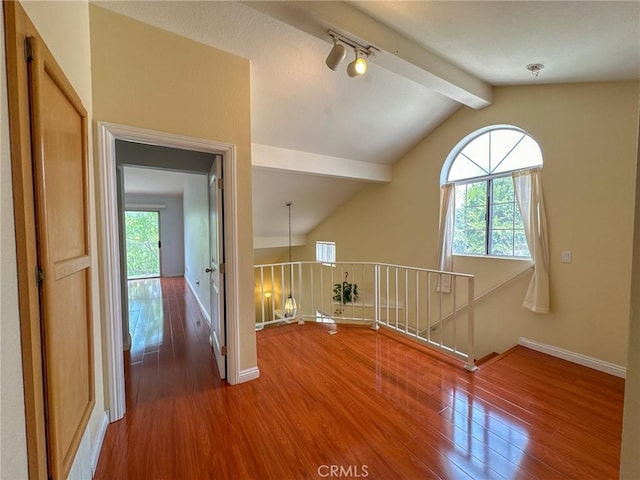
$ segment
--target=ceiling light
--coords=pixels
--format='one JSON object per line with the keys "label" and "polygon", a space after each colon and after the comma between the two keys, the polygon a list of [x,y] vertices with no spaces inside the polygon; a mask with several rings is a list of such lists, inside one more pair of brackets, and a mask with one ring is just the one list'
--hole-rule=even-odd
{"label": "ceiling light", "polygon": [[530,71],[532,75],[532,76],[537,77],[539,76],[540,72],[544,67],[544,65],[539,63],[535,63],[531,64],[527,64],[526,69]]}
{"label": "ceiling light", "polygon": [[344,59],[346,55],[346,49],[344,45],[339,43],[334,38],[334,45],[326,59],[326,64],[330,69],[335,71],[338,66]]}
{"label": "ceiling light", "polygon": [[356,48],[355,52],[356,56],[355,60],[348,65],[347,72],[350,77],[362,76],[366,73],[368,65],[365,59],[358,56],[358,51]]}
{"label": "ceiling light", "polygon": [[368,67],[366,57],[375,55],[379,50],[372,46],[365,46],[353,40],[331,30],[327,32],[332,39],[334,44],[326,59],[326,64],[330,69],[335,71],[346,55],[346,50],[345,45],[353,48],[356,56],[355,60],[348,65],[347,70],[350,77],[355,77],[364,75],[367,71]]}
{"label": "ceiling light", "polygon": [[291,210],[292,202],[287,202],[288,212],[289,240],[289,270],[290,268],[289,277],[289,293],[284,306],[284,314],[285,318],[292,318],[296,316],[297,310],[297,304],[295,299],[292,294],[293,271],[293,267],[291,251],[292,250],[291,231]]}

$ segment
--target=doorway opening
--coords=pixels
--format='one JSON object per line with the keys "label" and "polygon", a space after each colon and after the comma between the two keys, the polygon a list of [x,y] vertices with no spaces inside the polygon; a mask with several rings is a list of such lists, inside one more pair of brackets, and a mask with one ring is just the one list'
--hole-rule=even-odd
{"label": "doorway opening", "polygon": [[[103,272],[104,276],[105,316],[106,329],[109,405],[110,422],[123,418],[126,408],[124,386],[124,357],[122,353],[125,339],[130,333],[123,328],[122,306],[126,304],[126,282],[122,286],[121,244],[119,236],[123,219],[119,195],[123,192],[122,171],[124,165],[116,163],[117,140],[126,145],[135,144],[139,148],[167,147],[171,149],[212,154],[220,161],[225,173],[224,229],[221,240],[224,244],[224,297],[226,308],[224,319],[226,324],[225,335],[225,345],[220,345],[220,352],[225,356],[227,380],[230,384],[236,384],[259,377],[259,370],[255,368],[240,371],[239,345],[240,335],[239,321],[238,274],[237,200],[235,187],[237,174],[234,145],[125,126],[98,122],[98,133],[101,157],[100,174],[103,197],[102,207],[103,247],[105,262]],[[140,162],[136,165],[162,169],[161,165]],[[168,168],[185,172],[185,163],[181,162],[179,167]],[[162,153],[153,156],[157,162],[162,160]],[[209,282],[203,280],[200,285],[207,287]],[[202,173],[208,174],[211,164]],[[198,162],[196,168],[204,166],[202,162]]]}
{"label": "doorway opening", "polygon": [[160,227],[159,213],[156,211],[136,211],[126,210],[125,216],[126,258],[126,271],[128,280],[157,277],[161,276],[160,263]]}

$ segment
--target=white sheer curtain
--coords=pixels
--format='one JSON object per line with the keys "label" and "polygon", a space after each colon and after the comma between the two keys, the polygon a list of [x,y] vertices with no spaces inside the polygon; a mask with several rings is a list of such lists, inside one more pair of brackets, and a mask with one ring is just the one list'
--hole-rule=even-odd
{"label": "white sheer curtain", "polygon": [[544,206],[541,177],[543,168],[535,168],[512,173],[516,198],[524,225],[527,243],[535,269],[529,287],[522,305],[532,311],[538,313],[549,313],[549,253],[546,218]]}
{"label": "white sheer curtain", "polygon": [[[443,271],[453,271],[453,241],[454,231],[455,195],[455,184],[449,183],[441,186],[440,197],[439,239],[439,269]],[[437,290],[446,293],[451,292],[451,277],[448,275],[442,275],[436,285]]]}

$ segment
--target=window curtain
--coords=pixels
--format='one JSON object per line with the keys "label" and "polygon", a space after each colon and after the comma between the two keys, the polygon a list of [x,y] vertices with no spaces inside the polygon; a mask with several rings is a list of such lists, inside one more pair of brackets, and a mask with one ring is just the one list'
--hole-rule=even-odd
{"label": "window curtain", "polygon": [[[450,183],[441,186],[440,197],[439,237],[439,269],[443,271],[453,271],[453,242],[454,230],[455,196],[455,184]],[[447,275],[440,275],[436,287],[437,292],[450,293],[451,289],[451,276]]]}
{"label": "window curtain", "polygon": [[523,303],[524,307],[536,313],[549,313],[549,251],[546,218],[544,206],[541,177],[542,177],[542,168],[535,168],[512,173],[516,199],[524,225],[527,243],[534,266],[534,272]]}

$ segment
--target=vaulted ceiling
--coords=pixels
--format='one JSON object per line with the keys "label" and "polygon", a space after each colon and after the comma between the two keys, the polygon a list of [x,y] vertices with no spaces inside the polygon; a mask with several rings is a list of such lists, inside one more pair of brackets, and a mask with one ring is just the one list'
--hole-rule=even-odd
{"label": "vaulted ceiling", "polygon": [[[391,165],[461,106],[480,109],[492,102],[492,86],[503,85],[630,80],[640,80],[640,2],[590,1],[578,2],[508,1],[310,2],[162,2],[120,1],[94,3],[144,22],[249,59],[251,63],[251,106],[253,154],[254,238],[256,247],[272,248],[282,246],[287,234],[287,201],[293,201],[294,235],[304,236],[367,183],[391,180]],[[369,62],[369,72],[361,78],[350,78],[345,71],[352,53],[335,72],[327,68],[324,61],[331,47],[330,29],[380,50]],[[532,62],[546,65],[537,78],[524,67]],[[257,254],[257,261],[271,259]]]}

